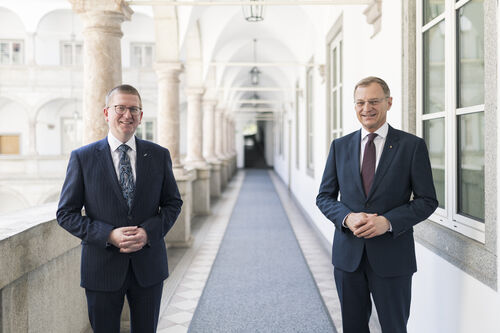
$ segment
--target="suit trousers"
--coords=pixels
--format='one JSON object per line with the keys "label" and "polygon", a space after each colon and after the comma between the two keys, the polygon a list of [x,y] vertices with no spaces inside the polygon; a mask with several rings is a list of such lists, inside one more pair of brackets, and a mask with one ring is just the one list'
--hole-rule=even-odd
{"label": "suit trousers", "polygon": [[123,286],[119,290],[110,292],[102,291],[95,291],[86,289],[89,319],[94,333],[119,333],[121,316],[124,302],[124,298],[126,295],[130,309],[131,333],[155,333],[158,321],[163,285],[163,282],[146,288],[140,286],[137,281],[130,262],[129,267]]}
{"label": "suit trousers", "polygon": [[372,309],[371,294],[373,298],[383,333],[407,333],[406,327],[410,312],[411,294],[411,285],[412,275],[408,275],[392,277],[382,277],[376,274],[371,267],[367,257],[365,249],[359,267],[353,272],[347,272],[334,267],[334,273],[337,290],[341,305],[343,330],[344,333],[370,333],[368,325]]}

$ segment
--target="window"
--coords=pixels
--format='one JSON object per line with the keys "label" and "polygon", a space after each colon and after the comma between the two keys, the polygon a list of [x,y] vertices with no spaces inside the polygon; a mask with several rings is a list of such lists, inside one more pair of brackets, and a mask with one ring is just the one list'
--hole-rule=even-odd
{"label": "window", "polygon": [[61,44],[61,61],[61,65],[66,66],[80,66],[83,64],[83,60],[82,56],[83,52],[83,43],[74,41],[62,41]]}
{"label": "window", "polygon": [[155,121],[156,120],[149,120],[143,119],[141,123],[138,127],[135,134],[138,138],[154,142],[156,140]]}
{"label": "window", "polygon": [[153,66],[154,50],[153,44],[147,43],[131,43],[131,67],[147,67],[149,68]]}
{"label": "window", "polygon": [[428,146],[439,207],[430,219],[478,241],[485,242],[485,119],[485,61],[483,0],[421,0],[417,12],[417,62],[419,67],[417,71],[417,131],[425,140]]}
{"label": "window", "polygon": [[0,40],[0,65],[4,65],[23,64],[24,62],[24,55],[23,42],[16,40]]}
{"label": "window", "polygon": [[314,176],[314,125],[313,102],[313,78],[314,80],[313,72],[314,66],[309,66],[306,73],[306,112],[307,116],[306,120],[307,136],[307,171],[309,175]]}
{"label": "window", "polygon": [[20,136],[18,135],[0,135],[0,154],[20,154]]}
{"label": "window", "polygon": [[338,33],[336,37],[329,43],[328,48],[329,52],[328,65],[328,98],[328,120],[327,124],[328,130],[328,148],[331,141],[342,136],[342,90],[343,86],[342,81],[342,70],[343,66],[342,55],[342,34]]}

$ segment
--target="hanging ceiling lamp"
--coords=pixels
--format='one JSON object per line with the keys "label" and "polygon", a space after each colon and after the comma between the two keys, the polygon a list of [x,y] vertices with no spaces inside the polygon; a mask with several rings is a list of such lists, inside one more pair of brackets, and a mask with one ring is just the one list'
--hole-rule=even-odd
{"label": "hanging ceiling lamp", "polygon": [[[250,71],[249,73],[250,73],[251,84],[254,85],[258,85],[259,83],[259,76],[261,72],[257,67],[258,66],[254,66]],[[256,51],[256,45],[257,39],[253,39],[253,60],[255,64],[257,62]]]}
{"label": "hanging ceiling lamp", "polygon": [[244,6],[242,7],[244,16],[247,21],[252,22],[258,22],[263,20],[263,6],[258,4],[261,0],[249,0],[256,3],[255,5]]}

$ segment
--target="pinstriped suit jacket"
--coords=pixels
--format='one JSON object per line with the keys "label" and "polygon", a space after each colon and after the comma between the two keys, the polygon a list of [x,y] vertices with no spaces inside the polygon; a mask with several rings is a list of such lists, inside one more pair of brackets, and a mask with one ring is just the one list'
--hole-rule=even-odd
{"label": "pinstriped suit jacket", "polygon": [[[168,150],[156,144],[136,138],[137,155],[136,170],[136,185],[135,198],[130,212],[121,190],[113,164],[107,138],[72,151],[70,158],[57,212],[58,223],[69,232],[82,240],[81,278],[81,286],[90,290],[103,291],[116,291],[122,286],[130,263],[139,284],[144,287],[156,284],[168,277],[168,267],[164,237],[176,221],[181,209],[182,201],[173,175],[171,158]],[[148,243],[143,249],[131,254],[120,253],[119,249],[107,243],[110,232],[116,227],[137,226],[144,228],[148,236]],[[80,212],[85,207],[85,216]]]}

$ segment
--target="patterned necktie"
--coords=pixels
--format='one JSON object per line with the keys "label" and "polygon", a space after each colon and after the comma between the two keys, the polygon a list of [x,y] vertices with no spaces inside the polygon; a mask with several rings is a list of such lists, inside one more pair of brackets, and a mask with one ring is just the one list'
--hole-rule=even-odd
{"label": "patterned necktie", "polygon": [[134,197],[135,187],[131,165],[129,157],[127,153],[130,147],[124,144],[123,144],[118,147],[120,154],[119,167],[119,180],[122,191],[123,196],[127,202],[130,211]]}
{"label": "patterned necktie", "polygon": [[372,185],[375,172],[376,160],[376,149],[374,144],[374,140],[377,135],[376,133],[370,133],[368,136],[368,140],[365,146],[361,171],[362,178],[364,189],[366,196],[368,196],[370,189]]}

